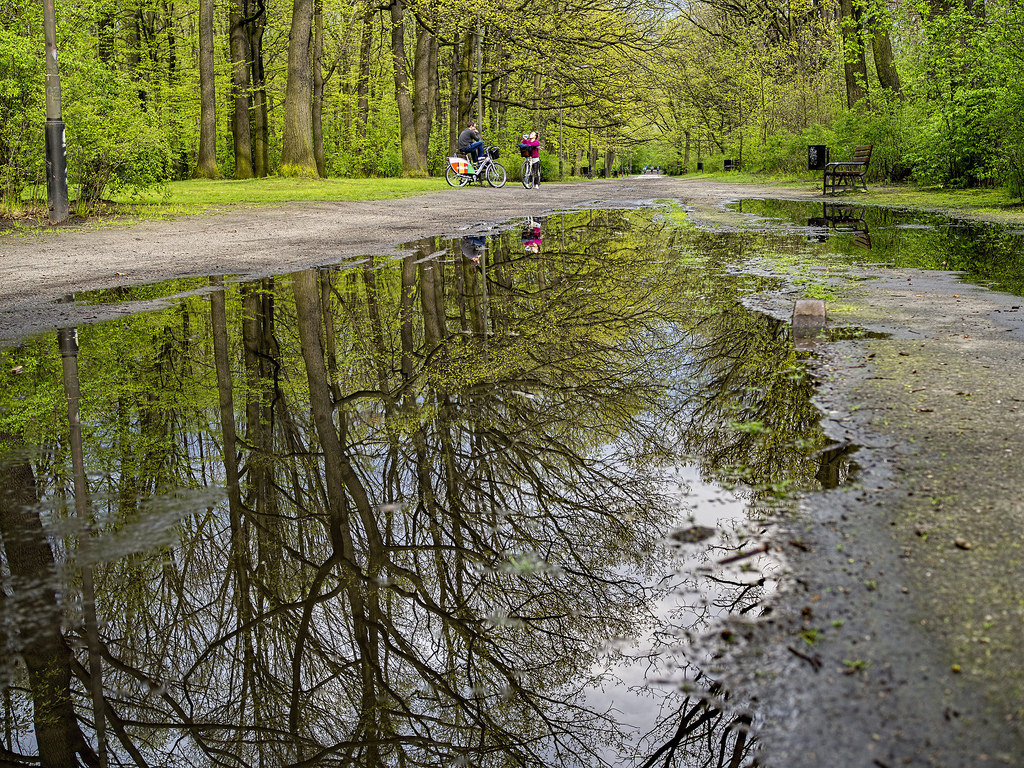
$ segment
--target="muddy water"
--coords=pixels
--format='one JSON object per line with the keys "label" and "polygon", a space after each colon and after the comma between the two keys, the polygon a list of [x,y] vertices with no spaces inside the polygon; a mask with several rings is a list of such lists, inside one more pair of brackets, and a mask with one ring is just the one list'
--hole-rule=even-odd
{"label": "muddy water", "polygon": [[852,446],[831,446],[819,428],[811,380],[783,322],[744,309],[743,299],[774,284],[734,269],[746,256],[807,249],[806,235],[712,234],[674,225],[657,213],[637,211],[561,215],[456,239],[413,242],[405,254],[239,284],[219,277],[68,297],[88,304],[153,300],[155,310],[30,340],[2,351],[0,525],[4,545],[5,745],[18,754],[100,748],[126,763],[210,765],[654,765],[716,765],[723,753],[741,758],[754,748],[743,703],[722,701],[716,682],[701,675],[702,638],[722,616],[757,616],[780,568],[760,537],[793,494],[842,484],[850,476]]}

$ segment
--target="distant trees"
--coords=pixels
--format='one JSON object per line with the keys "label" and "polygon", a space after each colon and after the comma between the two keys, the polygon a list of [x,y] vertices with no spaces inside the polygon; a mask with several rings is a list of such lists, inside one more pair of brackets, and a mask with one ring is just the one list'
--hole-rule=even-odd
{"label": "distant trees", "polygon": [[[876,173],[963,185],[1019,179],[1019,121],[1021,0],[752,0],[748,2],[641,0],[482,1],[468,10],[429,0],[295,0],[284,7],[256,0],[133,0],[125,5],[62,0],[57,10],[72,193],[86,207],[100,200],[108,186],[129,188],[192,175],[245,178],[279,173],[324,176],[437,174],[470,115],[479,118],[487,141],[508,148],[526,129],[538,129],[550,155],[561,157],[569,172],[632,160],[682,171],[707,158],[731,156],[749,170],[798,170],[806,143],[829,143],[839,152],[858,143],[876,144]],[[6,0],[0,26],[0,191],[10,202],[42,184],[42,45],[34,2]],[[971,136],[988,143],[984,152],[970,150]]]}

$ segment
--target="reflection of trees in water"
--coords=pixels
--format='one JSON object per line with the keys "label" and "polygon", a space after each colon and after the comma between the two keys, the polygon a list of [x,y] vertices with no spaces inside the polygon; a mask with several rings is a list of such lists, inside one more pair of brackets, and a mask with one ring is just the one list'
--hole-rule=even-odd
{"label": "reflection of trees in water", "polygon": [[[185,490],[223,486],[227,497],[181,517],[176,545],[107,560],[96,570],[113,764],[176,761],[205,765],[593,765],[599,748],[619,738],[614,718],[586,708],[583,695],[602,640],[653,626],[652,552],[675,514],[661,477],[679,445],[758,472],[774,460],[766,447],[723,432],[715,424],[759,415],[753,389],[769,392],[779,429],[806,430],[811,422],[794,395],[766,373],[788,356],[776,333],[737,312],[730,327],[704,273],[674,263],[657,226],[638,215],[589,213],[567,218],[538,254],[524,254],[514,232],[492,238],[479,265],[425,241],[398,262],[300,273],[287,282],[269,279],[227,290],[215,280],[207,303],[196,297],[165,313],[83,330],[83,415],[97,526],[109,540],[120,529],[151,520],[143,505],[168,505]],[[42,365],[10,395],[34,403],[36,419],[16,425],[25,438],[52,446],[8,499],[37,483],[49,517],[60,515],[68,490],[64,441]],[[733,725],[679,701],[679,717],[712,735]],[[14,754],[31,748],[24,731],[10,723],[7,743]],[[701,396],[682,378],[747,394]],[[742,333],[754,333],[762,347],[743,345]],[[16,567],[5,528],[6,563]],[[45,635],[21,622],[41,647]],[[758,366],[739,359],[757,349]],[[21,694],[9,687],[8,712]]]}
{"label": "reflection of trees in water", "polygon": [[751,718],[747,713],[734,711],[729,708],[720,684],[704,679],[707,690],[697,695],[680,695],[671,699],[672,706],[662,710],[655,729],[645,736],[645,743],[649,745],[646,759],[637,762],[640,768],[667,768],[697,766],[704,768],[752,768],[758,764],[754,754],[756,742],[750,734]]}

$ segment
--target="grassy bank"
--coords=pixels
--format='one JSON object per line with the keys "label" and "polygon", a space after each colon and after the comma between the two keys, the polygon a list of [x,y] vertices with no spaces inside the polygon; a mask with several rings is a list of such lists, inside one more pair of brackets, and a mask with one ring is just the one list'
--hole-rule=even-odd
{"label": "grassy bank", "polygon": [[[411,179],[396,178],[368,179],[309,179],[275,177],[249,180],[191,180],[170,182],[135,193],[114,192],[94,211],[79,211],[72,200],[71,223],[75,225],[120,222],[180,215],[193,215],[234,206],[275,205],[298,201],[369,201],[399,198],[448,188],[443,178]],[[0,208],[0,232],[15,230],[31,230],[48,226],[46,200],[28,199],[18,202],[4,201]],[[72,199],[77,190],[71,189]]]}
{"label": "grassy bank", "polygon": [[[837,202],[852,201],[865,204],[941,212],[948,215],[983,219],[1008,223],[1024,223],[1024,203],[1018,198],[1013,198],[1005,188],[983,189],[949,189],[938,187],[920,187],[909,184],[887,184],[868,182],[868,191],[841,193],[829,197]],[[798,178],[773,178],[746,173],[720,173],[688,177],[797,190],[803,193],[822,194],[822,181],[820,173],[802,175]]]}

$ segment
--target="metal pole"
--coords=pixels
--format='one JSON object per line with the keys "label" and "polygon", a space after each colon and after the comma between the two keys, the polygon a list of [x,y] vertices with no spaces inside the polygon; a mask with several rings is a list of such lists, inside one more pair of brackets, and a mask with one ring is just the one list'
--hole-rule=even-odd
{"label": "metal pole", "polygon": [[49,216],[51,223],[60,223],[68,219],[69,213],[65,128],[62,118],[60,81],[57,63],[56,38],[56,28],[54,0],[43,0],[44,20],[44,33],[46,53],[46,73],[45,86],[46,120],[45,130],[46,150],[47,185]]}

